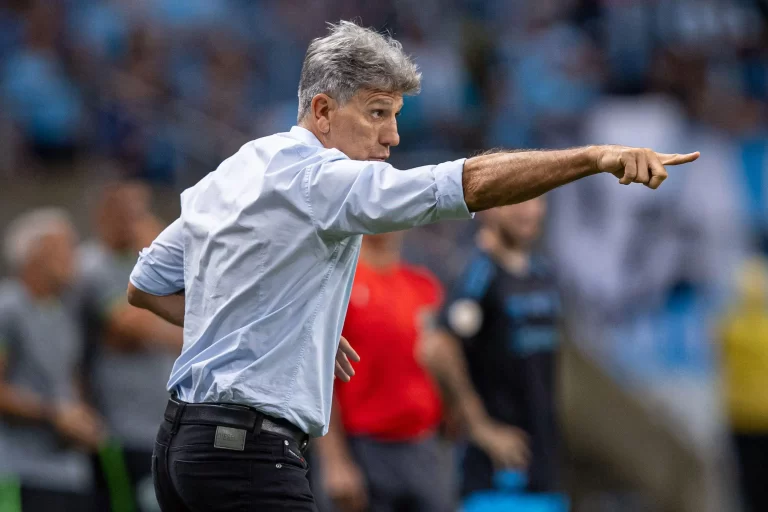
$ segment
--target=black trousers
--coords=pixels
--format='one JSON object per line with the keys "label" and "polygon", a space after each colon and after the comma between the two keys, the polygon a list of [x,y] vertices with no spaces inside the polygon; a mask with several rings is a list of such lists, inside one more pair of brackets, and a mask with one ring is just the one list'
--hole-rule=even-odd
{"label": "black trousers", "polygon": [[157,498],[163,512],[308,511],[317,512],[307,476],[307,464],[296,440],[263,431],[257,434],[247,432],[243,451],[214,448],[216,426],[179,424],[176,432],[171,421],[165,420],[159,430],[152,459],[152,471]]}

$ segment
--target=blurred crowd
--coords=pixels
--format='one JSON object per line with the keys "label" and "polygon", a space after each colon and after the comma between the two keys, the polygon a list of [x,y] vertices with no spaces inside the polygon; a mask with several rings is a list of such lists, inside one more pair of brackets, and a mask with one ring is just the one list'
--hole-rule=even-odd
{"label": "blurred crowd", "polygon": [[[97,448],[97,465],[124,458],[123,473],[105,471],[113,482],[146,480],[145,458],[164,402],[162,390],[181,334],[128,308],[120,301],[137,249],[149,242],[163,225],[149,212],[149,184],[181,190],[209,172],[247,140],[289,129],[296,121],[298,77],[308,41],[324,33],[324,22],[351,18],[392,33],[414,57],[424,75],[421,95],[407,98],[399,123],[401,142],[391,161],[400,168],[459,157],[484,148],[562,147],[592,143],[612,143],[651,147],[662,152],[702,151],[702,158],[688,170],[675,171],[657,194],[638,187],[619,188],[611,177],[596,176],[549,194],[546,228],[539,246],[551,262],[564,299],[568,338],[609,374],[620,387],[641,398],[656,422],[662,421],[702,460],[705,488],[714,495],[729,494],[723,473],[741,474],[743,502],[764,491],[760,474],[768,458],[768,5],[759,0],[349,0],[7,0],[0,4],[0,178],[33,181],[49,188],[81,168],[96,182],[108,168],[111,178],[143,182],[106,188],[93,220],[94,239],[75,253],[73,228],[62,211],[48,210],[35,214],[60,227],[54,246],[29,250],[19,227],[6,251],[8,276],[17,281],[22,262],[33,283],[53,281],[56,294],[72,281],[79,296],[36,305],[11,282],[0,295],[0,313],[17,308],[41,339],[66,338],[57,349],[31,348],[28,366],[5,368],[14,382],[35,387],[38,375],[54,368],[55,387],[76,407],[52,419],[61,436]],[[428,267],[449,291],[455,287],[474,248],[478,223],[456,223],[425,228],[405,235],[404,259]],[[84,485],[89,461],[74,452],[53,476]],[[45,442],[32,458],[17,431],[1,452],[47,466]],[[2,394],[0,401],[31,417],[42,414],[32,403],[13,404]],[[97,386],[69,378],[86,362]],[[108,430],[127,450],[110,450],[101,438]],[[71,306],[86,323],[62,320]],[[0,191],[3,204],[17,200]]]}
{"label": "blurred crowd", "polygon": [[116,158],[128,175],[183,185],[207,172],[242,142],[282,130],[295,121],[296,89],[304,51],[310,39],[323,32],[325,20],[355,19],[395,34],[416,59],[423,72],[423,94],[408,100],[400,121],[401,151],[468,151],[490,147],[562,146],[579,142],[583,115],[610,94],[665,94],[680,107],[680,116],[745,139],[756,136],[762,121],[761,103],[766,98],[765,42],[760,5],[752,0],[550,0],[533,3],[517,0],[384,1],[372,3],[354,0],[294,1],[64,0],[10,0],[0,7],[0,40],[2,117],[13,138],[4,142],[19,160],[29,155],[48,163],[70,160],[86,152]]}

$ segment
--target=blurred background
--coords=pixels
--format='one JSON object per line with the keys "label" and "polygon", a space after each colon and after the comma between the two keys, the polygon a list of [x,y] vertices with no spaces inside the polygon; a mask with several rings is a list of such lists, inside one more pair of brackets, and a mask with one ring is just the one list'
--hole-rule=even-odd
{"label": "blurred background", "polygon": [[[20,214],[42,207],[61,207],[72,217],[81,242],[103,233],[94,221],[111,183],[130,179],[149,187],[159,226],[178,216],[179,195],[249,140],[289,129],[296,122],[298,78],[308,41],[325,33],[325,22],[357,18],[363,25],[389,30],[415,58],[423,73],[423,93],[406,101],[399,123],[401,145],[393,151],[392,164],[404,168],[458,158],[486,148],[560,148],[601,142],[650,147],[663,152],[702,151],[699,162],[670,172],[670,178],[656,194],[642,187],[619,187],[612,176],[596,176],[552,192],[542,248],[552,262],[565,299],[567,341],[561,349],[559,414],[566,438],[566,485],[574,511],[743,511],[742,475],[751,464],[768,473],[768,265],[765,258],[768,247],[768,4],[753,0],[332,0],[3,0],[0,4],[0,231]],[[429,268],[450,289],[472,249],[475,224],[454,221],[407,233],[405,259]],[[117,203],[149,201],[147,193],[110,195]],[[163,384],[168,367],[158,362],[153,379]],[[11,265],[3,261],[0,274],[12,276]],[[141,231],[151,240],[152,226]]]}

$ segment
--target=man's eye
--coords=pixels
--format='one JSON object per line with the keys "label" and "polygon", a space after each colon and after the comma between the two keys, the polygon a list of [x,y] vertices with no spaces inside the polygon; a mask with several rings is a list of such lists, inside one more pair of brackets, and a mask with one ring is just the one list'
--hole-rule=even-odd
{"label": "man's eye", "polygon": [[383,110],[376,110],[372,111],[372,116],[375,118],[379,118],[383,116],[384,112]]}

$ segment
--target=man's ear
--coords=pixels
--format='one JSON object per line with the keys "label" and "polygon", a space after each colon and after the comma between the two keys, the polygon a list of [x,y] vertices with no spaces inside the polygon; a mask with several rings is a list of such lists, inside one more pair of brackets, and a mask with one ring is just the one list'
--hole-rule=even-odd
{"label": "man's ear", "polygon": [[337,107],[336,101],[328,95],[321,93],[313,97],[311,105],[311,114],[315,121],[316,126],[321,133],[326,134],[330,131],[330,117]]}

